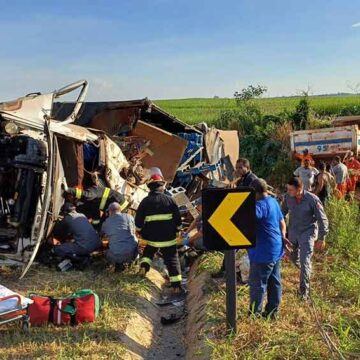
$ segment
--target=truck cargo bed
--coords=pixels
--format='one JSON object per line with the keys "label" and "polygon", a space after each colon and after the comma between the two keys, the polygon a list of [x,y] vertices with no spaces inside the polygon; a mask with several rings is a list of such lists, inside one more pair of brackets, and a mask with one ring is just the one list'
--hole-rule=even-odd
{"label": "truck cargo bed", "polygon": [[330,128],[297,131],[290,133],[291,149],[297,153],[300,153],[306,149],[315,157],[329,157],[337,155],[342,155],[351,150],[357,155],[359,154],[360,142],[360,133],[357,125],[353,125],[351,126],[346,126]]}

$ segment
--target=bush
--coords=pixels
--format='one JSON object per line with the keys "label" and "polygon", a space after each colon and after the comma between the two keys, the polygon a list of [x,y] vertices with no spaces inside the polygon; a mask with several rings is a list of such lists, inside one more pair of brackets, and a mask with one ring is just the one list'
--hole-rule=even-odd
{"label": "bush", "polygon": [[259,176],[266,179],[272,185],[276,187],[281,187],[291,175],[295,166],[294,162],[291,160],[289,136],[291,131],[309,128],[322,128],[330,125],[332,117],[319,117],[310,107],[310,101],[307,93],[305,91],[294,111],[284,110],[276,115],[263,115],[260,108],[259,103],[254,100],[261,96],[267,89],[261,86],[250,86],[234,94],[237,105],[237,109],[225,111],[221,112],[219,117],[214,125],[218,128],[238,131],[240,136],[240,153],[241,157],[249,158],[253,171]]}

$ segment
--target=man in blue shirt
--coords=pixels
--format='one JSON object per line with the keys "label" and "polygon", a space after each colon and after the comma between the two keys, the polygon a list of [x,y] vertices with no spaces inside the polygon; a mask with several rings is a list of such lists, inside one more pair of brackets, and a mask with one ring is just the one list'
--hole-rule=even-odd
{"label": "man in blue shirt", "polygon": [[[255,189],[256,195],[256,247],[248,250],[250,265],[249,285],[250,287],[250,312],[256,314],[261,314],[266,317],[275,317],[280,304],[282,291],[281,284],[280,265],[283,254],[283,242],[289,242],[286,238],[286,225],[279,205],[275,199],[268,195],[266,181],[262,179],[257,179],[251,185]],[[267,292],[267,302],[264,313],[262,312],[263,308],[263,299]]]}

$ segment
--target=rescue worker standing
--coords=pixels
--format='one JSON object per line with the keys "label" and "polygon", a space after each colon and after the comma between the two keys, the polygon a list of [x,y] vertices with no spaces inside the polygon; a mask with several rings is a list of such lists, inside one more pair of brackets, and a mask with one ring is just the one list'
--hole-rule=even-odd
{"label": "rescue worker standing", "polygon": [[321,202],[317,196],[305,190],[301,178],[295,178],[290,179],[287,185],[287,193],[284,198],[282,209],[284,216],[289,215],[288,238],[293,246],[292,259],[300,268],[300,282],[299,297],[304,300],[308,299],[310,287],[311,263],[314,247],[317,250],[323,250],[325,246],[325,238],[328,233],[328,220]]}
{"label": "rescue worker standing", "polygon": [[75,188],[68,188],[65,192],[65,196],[68,201],[73,202],[77,200],[82,203],[77,206],[77,207],[80,212],[86,215],[87,219],[91,219],[91,223],[95,226],[99,225],[103,214],[104,209],[108,208],[111,203],[116,202],[120,204],[122,210],[124,210],[128,204],[125,198],[122,194],[107,187],[93,185],[87,189],[84,190],[77,187]]}
{"label": "rescue worker standing", "polygon": [[171,197],[164,194],[165,184],[161,172],[158,168],[156,173],[152,174],[148,186],[150,190],[149,194],[140,204],[136,212],[135,223],[136,229],[146,242],[146,246],[143,252],[143,255],[140,261],[141,273],[146,274],[149,270],[155,253],[160,250],[169,274],[170,281],[174,295],[182,294],[181,280],[182,280],[180,263],[176,243],[177,234],[181,229],[181,216],[177,205]]}

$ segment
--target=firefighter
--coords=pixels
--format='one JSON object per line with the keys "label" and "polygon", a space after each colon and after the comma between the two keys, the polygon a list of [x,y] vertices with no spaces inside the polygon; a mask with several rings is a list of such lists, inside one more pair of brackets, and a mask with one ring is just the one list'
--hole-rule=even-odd
{"label": "firefighter", "polygon": [[140,263],[141,271],[142,276],[149,271],[155,253],[159,250],[163,256],[164,262],[168,270],[171,285],[174,295],[180,295],[183,293],[181,285],[182,275],[176,243],[177,234],[181,229],[181,216],[178,207],[173,199],[169,196],[164,194],[165,186],[165,182],[161,173],[160,169],[155,168],[148,184],[150,191],[149,195],[141,202],[136,212],[135,223],[136,229],[146,243]]}
{"label": "firefighter", "polygon": [[120,204],[122,211],[127,207],[128,203],[125,198],[122,194],[107,187],[94,185],[84,190],[78,187],[72,188],[68,188],[65,192],[65,197],[67,201],[72,202],[79,201],[77,208],[80,212],[86,215],[88,219],[92,219],[91,220],[92,225],[97,226],[100,224],[101,219],[105,208],[106,210],[111,203],[116,202]]}

